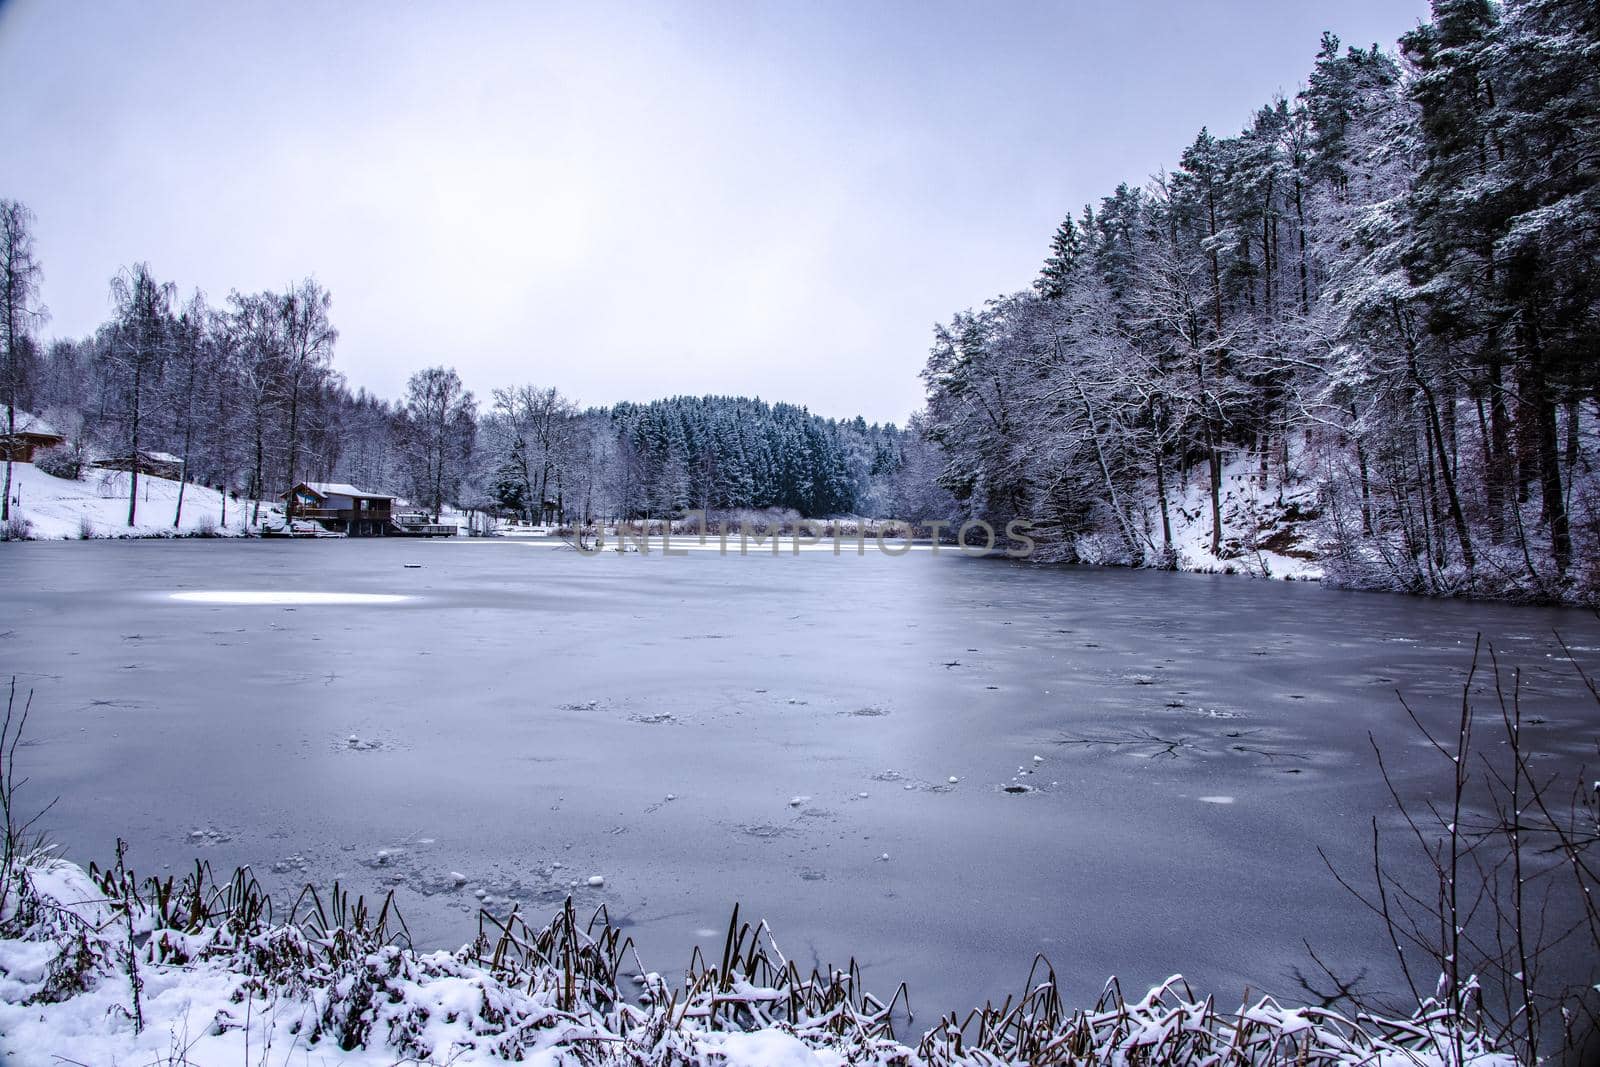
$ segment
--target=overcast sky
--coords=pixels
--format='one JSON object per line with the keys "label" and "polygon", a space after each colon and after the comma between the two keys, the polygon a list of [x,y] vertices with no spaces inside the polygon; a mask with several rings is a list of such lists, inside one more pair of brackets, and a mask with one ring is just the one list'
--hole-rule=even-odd
{"label": "overcast sky", "polygon": [[1427,12],[1425,0],[1201,0],[967,4],[856,2],[403,4],[125,4],[14,0],[0,7],[0,193],[34,209],[51,336],[82,336],[107,316],[109,277],[134,260],[220,304],[230,289],[263,290],[312,274],[333,292],[338,366],[352,383],[394,398],[412,369],[453,364],[477,393],[522,380],[555,385],[586,404],[715,391],[800,402],[823,414],[900,421],[920,404],[919,372],[935,321],[1031,281],[1061,215],[1171,163],[1200,126],[1235,133],[1259,104],[1300,87],[1326,27],[1351,43],[1388,45]]}

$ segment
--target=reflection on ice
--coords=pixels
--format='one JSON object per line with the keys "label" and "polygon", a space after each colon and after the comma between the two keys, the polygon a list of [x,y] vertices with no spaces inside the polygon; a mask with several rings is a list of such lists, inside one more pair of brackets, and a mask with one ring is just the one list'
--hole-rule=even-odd
{"label": "reflection on ice", "polygon": [[191,603],[241,605],[305,605],[392,604],[416,599],[407,595],[294,591],[246,591],[205,590],[169,593],[170,600]]}

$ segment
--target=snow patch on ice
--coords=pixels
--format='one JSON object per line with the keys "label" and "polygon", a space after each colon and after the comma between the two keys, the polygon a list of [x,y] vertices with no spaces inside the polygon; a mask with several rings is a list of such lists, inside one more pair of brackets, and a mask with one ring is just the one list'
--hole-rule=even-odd
{"label": "snow patch on ice", "polygon": [[347,593],[301,591],[227,590],[195,590],[170,593],[167,599],[185,603],[236,605],[367,605],[400,603],[417,599],[413,596],[393,594]]}

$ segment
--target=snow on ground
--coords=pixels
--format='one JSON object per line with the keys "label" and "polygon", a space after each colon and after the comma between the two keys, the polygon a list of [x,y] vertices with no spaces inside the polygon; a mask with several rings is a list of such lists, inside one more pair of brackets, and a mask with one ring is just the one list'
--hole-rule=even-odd
{"label": "snow on ground", "polygon": [[77,539],[81,537],[147,537],[201,534],[238,535],[245,533],[249,502],[227,500],[227,526],[222,525],[223,502],[221,492],[191,483],[184,487],[181,522],[175,529],[173,522],[180,485],[178,481],[144,475],[139,476],[135,526],[127,526],[130,473],[89,468],[81,480],[61,479],[45,473],[30,463],[15,463],[12,478],[13,514],[25,518],[31,528],[30,537],[41,539]]}
{"label": "snow on ground", "polygon": [[[1316,581],[1323,576],[1310,523],[1318,503],[1315,482],[1292,476],[1286,485],[1274,460],[1264,485],[1258,455],[1240,453],[1223,464],[1221,495],[1222,542],[1220,555],[1211,553],[1211,510],[1208,472],[1201,466],[1190,470],[1186,484],[1168,484],[1168,509],[1178,570],[1206,573],[1239,573],[1278,579]],[[1153,487],[1141,495],[1147,502],[1133,518],[1152,558],[1163,546],[1161,519]],[[1079,540],[1079,551],[1085,562],[1115,562],[1123,548],[1114,533],[1106,532]]]}

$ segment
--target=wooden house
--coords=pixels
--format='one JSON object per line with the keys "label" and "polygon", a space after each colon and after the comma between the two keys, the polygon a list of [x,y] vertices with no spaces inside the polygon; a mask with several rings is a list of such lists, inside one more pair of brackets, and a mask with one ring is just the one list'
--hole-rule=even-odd
{"label": "wooden house", "polygon": [[66,438],[47,422],[35,415],[18,410],[15,415],[15,433],[6,432],[10,423],[10,409],[0,404],[0,461],[33,462],[36,454],[50,448],[65,444]]}
{"label": "wooden house", "polygon": [[282,496],[295,518],[313,520],[332,531],[345,533],[351,536],[381,536],[397,532],[392,520],[395,497],[361,489],[346,483],[301,482]]}
{"label": "wooden house", "polygon": [[178,481],[184,473],[184,464],[182,458],[167,452],[140,449],[136,455],[126,454],[107,456],[94,460],[91,465],[101,469],[121,471],[137,470],[141,474]]}

